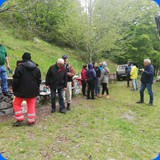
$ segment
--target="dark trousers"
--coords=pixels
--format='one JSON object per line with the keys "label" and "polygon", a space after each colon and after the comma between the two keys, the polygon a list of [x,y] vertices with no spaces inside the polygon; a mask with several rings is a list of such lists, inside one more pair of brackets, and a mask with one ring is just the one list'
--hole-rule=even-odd
{"label": "dark trousers", "polygon": [[102,94],[103,96],[106,90],[106,94],[109,95],[109,91],[107,87],[107,83],[102,83]]}
{"label": "dark trousers", "polygon": [[[59,110],[61,111],[65,108],[63,94],[63,90],[65,89],[58,89],[59,104]],[[54,111],[56,108],[56,89],[51,89],[51,98],[52,110]]]}
{"label": "dark trousers", "polygon": [[84,80],[82,80],[82,93],[85,97],[86,93],[86,81]]}
{"label": "dark trousers", "polygon": [[153,95],[152,88],[152,84],[146,83],[141,83],[140,94],[140,99],[143,103],[144,101],[144,91],[147,86],[148,93],[150,96],[150,98],[149,103],[153,104]]}
{"label": "dark trousers", "polygon": [[[87,82],[88,84],[87,97],[87,99],[91,99],[90,98],[94,99],[94,95],[95,85],[95,81],[91,81]],[[90,96],[91,93],[91,98]]]}
{"label": "dark trousers", "polygon": [[130,78],[130,74],[127,74],[127,85],[129,88],[129,83],[131,79]]}

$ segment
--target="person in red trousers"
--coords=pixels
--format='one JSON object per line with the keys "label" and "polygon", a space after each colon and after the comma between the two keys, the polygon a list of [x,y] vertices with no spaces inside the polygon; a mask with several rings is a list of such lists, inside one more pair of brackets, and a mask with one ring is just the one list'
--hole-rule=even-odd
{"label": "person in red trousers", "polygon": [[25,52],[22,57],[23,60],[19,63],[17,65],[15,72],[13,76],[13,92],[15,97],[13,101],[13,106],[15,114],[15,117],[17,121],[13,123],[13,126],[20,126],[24,124],[24,117],[21,105],[24,99],[27,103],[27,109],[28,125],[31,126],[35,123],[35,108],[36,98],[39,94],[39,88],[41,81],[41,73],[38,67],[38,65],[31,60],[31,56],[30,53]]}

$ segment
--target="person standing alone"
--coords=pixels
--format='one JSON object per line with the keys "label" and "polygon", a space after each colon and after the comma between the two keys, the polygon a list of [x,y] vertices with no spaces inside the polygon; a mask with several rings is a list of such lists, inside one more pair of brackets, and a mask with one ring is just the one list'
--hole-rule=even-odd
{"label": "person standing alone", "polygon": [[154,76],[154,68],[151,64],[151,60],[149,59],[144,59],[144,68],[139,70],[142,72],[141,80],[140,95],[140,101],[136,102],[139,103],[144,103],[144,91],[147,86],[148,93],[150,97],[150,99],[148,104],[149,106],[153,106],[153,101],[154,99],[153,94],[152,87]]}

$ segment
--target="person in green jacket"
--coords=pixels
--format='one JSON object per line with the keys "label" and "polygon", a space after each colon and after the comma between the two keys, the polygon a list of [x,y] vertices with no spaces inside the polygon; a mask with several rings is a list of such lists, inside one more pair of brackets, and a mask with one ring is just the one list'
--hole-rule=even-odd
{"label": "person in green jacket", "polygon": [[138,69],[136,65],[134,63],[131,69],[130,76],[131,80],[132,78],[132,83],[133,89],[130,91],[134,91],[138,90],[138,80],[137,82],[138,75]]}
{"label": "person in green jacket", "polygon": [[10,66],[9,61],[8,59],[6,50],[2,44],[0,44],[0,102],[2,102],[5,98],[5,96],[11,97],[10,96],[8,92],[7,76],[6,71],[5,62],[7,66],[8,71],[9,69],[10,71]]}

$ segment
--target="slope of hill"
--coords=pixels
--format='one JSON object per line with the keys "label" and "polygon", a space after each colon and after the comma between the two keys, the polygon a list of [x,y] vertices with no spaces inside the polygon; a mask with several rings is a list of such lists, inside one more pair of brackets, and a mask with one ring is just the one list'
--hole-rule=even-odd
{"label": "slope of hill", "polygon": [[74,67],[76,71],[76,73],[79,73],[79,71],[83,63],[79,58],[78,55],[78,51],[73,50],[69,48],[61,48],[55,45],[52,45],[37,38],[34,39],[30,41],[28,40],[19,39],[14,37],[12,31],[9,29],[4,28],[6,27],[2,27],[2,23],[0,23],[1,28],[0,33],[0,43],[2,43],[5,47],[7,51],[10,62],[10,63],[12,70],[14,70],[16,66],[16,62],[17,60],[21,60],[22,55],[24,52],[28,52],[31,53],[32,57],[32,60],[39,64],[39,66],[41,70],[43,76],[45,75],[49,66],[55,63],[58,58],[61,58],[62,55],[66,54],[69,56],[69,60]]}
{"label": "slope of hill", "polygon": [[[59,47],[53,44],[50,44],[42,40],[37,38],[33,38],[32,40],[26,40],[18,38],[15,38],[18,36],[14,35],[13,36],[13,31],[8,27],[3,25],[1,21],[0,24],[0,29],[1,27],[0,34],[0,43],[2,43],[5,47],[7,51],[10,62],[11,67],[14,72],[16,66],[16,62],[17,60],[21,60],[22,55],[24,52],[28,52],[31,53],[32,57],[32,60],[38,64],[39,64],[39,67],[41,70],[43,78],[44,78],[47,71],[50,65],[54,64],[59,57],[60,59],[62,55],[67,54],[69,57],[69,61],[73,66],[74,67],[77,74],[80,74],[80,71],[84,62],[83,63],[80,57],[79,58],[80,52],[81,51],[74,50],[69,48],[65,48]],[[115,72],[116,65],[113,63],[109,61],[107,61],[111,70],[111,72]]]}

